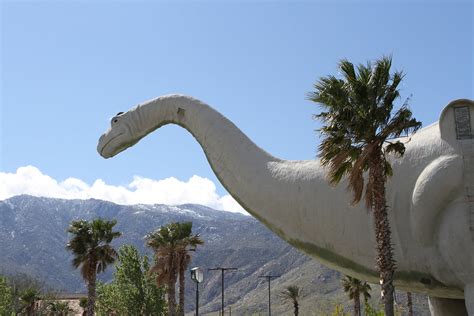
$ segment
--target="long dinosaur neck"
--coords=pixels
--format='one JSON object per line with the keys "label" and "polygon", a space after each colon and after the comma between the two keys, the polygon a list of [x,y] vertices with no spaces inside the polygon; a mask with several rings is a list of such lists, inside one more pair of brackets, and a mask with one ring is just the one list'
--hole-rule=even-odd
{"label": "long dinosaur neck", "polygon": [[143,134],[141,137],[166,124],[176,124],[186,129],[194,136],[201,146],[214,172],[223,185],[243,206],[248,211],[258,217],[262,216],[254,212],[260,208],[256,199],[259,189],[263,185],[262,180],[269,177],[268,163],[280,161],[257,146],[228,119],[207,105],[198,100],[186,96],[172,95],[159,98],[136,108],[136,120],[140,123]]}
{"label": "long dinosaur neck", "polygon": [[[200,143],[213,170],[223,185],[236,200],[251,214],[284,239],[334,267],[340,266],[341,258],[335,253],[343,253],[352,247],[357,247],[357,240],[368,238],[354,233],[344,231],[346,226],[355,225],[364,227],[358,231],[368,230],[370,226],[366,210],[355,211],[350,218],[344,210],[350,201],[343,187],[333,188],[329,186],[325,178],[325,173],[317,161],[284,161],[270,155],[257,146],[229,120],[202,102],[188,97],[174,95],[159,98],[136,108],[136,121],[140,124],[142,131],[141,137],[166,124],[177,124],[188,130]],[[369,248],[368,253],[372,254],[373,250]]]}

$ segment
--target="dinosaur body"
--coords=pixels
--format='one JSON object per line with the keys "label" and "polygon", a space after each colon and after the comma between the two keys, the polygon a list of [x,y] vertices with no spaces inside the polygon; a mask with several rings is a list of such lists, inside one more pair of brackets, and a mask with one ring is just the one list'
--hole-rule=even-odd
{"label": "dinosaur body", "polygon": [[[375,267],[375,241],[372,215],[361,205],[352,206],[350,193],[344,183],[334,188],[327,183],[325,171],[317,160],[301,161],[287,161],[276,158],[259,148],[231,122],[209,106],[195,99],[179,95],[170,95],[151,100],[113,118],[111,129],[99,139],[98,151],[105,158],[111,157],[131,146],[159,127],[170,123],[179,125],[188,130],[200,144],[216,176],[233,197],[249,212],[286,241],[330,267],[349,275],[375,283],[379,281]],[[441,115],[440,121],[417,132],[406,145],[406,152],[403,158],[393,160],[393,176],[387,183],[387,198],[397,270],[394,283],[398,289],[426,293],[435,298],[466,300],[470,316],[474,314],[474,142],[466,128],[474,125],[474,102],[470,100],[457,100],[448,105]],[[441,307],[444,301],[432,299],[432,314],[447,315]],[[461,122],[456,125],[455,118]],[[451,303],[460,301],[447,300]]]}

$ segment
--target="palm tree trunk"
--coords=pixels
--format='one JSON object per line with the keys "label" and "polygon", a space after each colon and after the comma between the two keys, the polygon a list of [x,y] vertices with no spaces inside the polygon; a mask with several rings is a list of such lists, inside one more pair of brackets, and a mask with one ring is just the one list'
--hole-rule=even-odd
{"label": "palm tree trunk", "polygon": [[408,312],[408,316],[413,316],[413,309],[412,294],[411,292],[407,292],[407,302]]}
{"label": "palm tree trunk", "polygon": [[170,279],[167,286],[168,306],[168,315],[171,316],[176,316],[176,312],[175,285],[174,279],[170,276]]}
{"label": "palm tree trunk", "polygon": [[385,192],[385,178],[383,170],[383,163],[381,157],[376,157],[371,163],[369,175],[372,179],[373,186],[371,192],[373,200],[372,208],[374,213],[374,222],[376,238],[376,246],[377,254],[376,265],[380,275],[381,293],[382,299],[384,303],[385,316],[394,316],[394,305],[393,296],[394,290],[393,281],[395,266],[393,255],[393,249],[391,241],[391,232],[387,210]]}
{"label": "palm tree trunk", "polygon": [[168,302],[168,315],[171,316],[176,316],[176,296],[175,298],[176,292],[175,286],[176,284],[177,274],[176,272],[178,268],[175,265],[174,254],[171,254],[169,259],[170,261],[170,265],[169,263],[170,270],[167,288]]}
{"label": "palm tree trunk", "polygon": [[[179,300],[178,315],[180,316],[184,316],[184,310],[185,292],[185,274],[184,276],[185,270],[183,265],[181,261],[180,263],[179,272]],[[182,257],[181,260],[183,260]]]}
{"label": "palm tree trunk", "polygon": [[35,302],[31,303],[27,306],[26,310],[27,314],[27,316],[32,316],[35,314],[33,313],[34,307],[34,303]]}
{"label": "palm tree trunk", "polygon": [[297,316],[299,315],[299,305],[297,301],[294,301],[294,315]]}
{"label": "palm tree trunk", "polygon": [[354,316],[361,316],[361,309],[360,298],[360,294],[357,290],[354,296]]}
{"label": "palm tree trunk", "polygon": [[87,312],[87,316],[94,316],[95,307],[96,293],[96,266],[95,262],[91,261],[90,262],[88,281],[88,293]]}

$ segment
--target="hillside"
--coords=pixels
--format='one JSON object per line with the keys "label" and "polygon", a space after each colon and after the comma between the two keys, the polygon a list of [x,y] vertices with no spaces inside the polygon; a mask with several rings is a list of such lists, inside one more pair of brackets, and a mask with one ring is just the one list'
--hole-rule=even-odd
{"label": "hillside", "polygon": [[[85,292],[86,288],[77,271],[73,270],[70,263],[72,257],[64,248],[68,238],[66,230],[70,221],[76,219],[90,219],[98,216],[117,219],[117,228],[124,234],[115,243],[116,248],[123,244],[134,244],[143,254],[151,252],[144,247],[144,236],[160,226],[173,221],[193,221],[193,232],[200,234],[206,243],[193,255],[191,266],[199,266],[205,269],[205,279],[201,287],[201,313],[219,311],[221,299],[221,280],[220,273],[206,270],[213,267],[239,267],[238,271],[225,274],[225,295],[226,305],[231,305],[233,314],[240,315],[266,311],[268,302],[268,290],[266,281],[258,276],[266,274],[274,274],[282,276],[272,281],[272,307],[275,315],[282,315],[290,311],[290,306],[282,305],[277,295],[289,284],[299,285],[303,289],[301,315],[317,315],[330,309],[337,302],[350,306],[340,287],[340,275],[299,252],[251,217],[240,214],[219,211],[198,205],[140,205],[126,206],[98,200],[66,200],[25,196],[17,196],[0,202],[0,272],[10,274],[21,272],[35,276],[55,288],[68,292]],[[187,310],[191,312],[194,308],[194,285],[187,275]],[[426,298],[417,296],[416,310],[418,315],[427,314]],[[113,268],[100,277],[105,281],[112,279]],[[374,287],[374,297],[378,290]]]}

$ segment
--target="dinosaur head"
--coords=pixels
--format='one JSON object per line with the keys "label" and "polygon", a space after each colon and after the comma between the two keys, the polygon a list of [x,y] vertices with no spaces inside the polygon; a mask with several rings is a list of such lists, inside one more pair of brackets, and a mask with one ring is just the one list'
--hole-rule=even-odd
{"label": "dinosaur head", "polygon": [[176,105],[185,102],[189,102],[190,98],[180,95],[174,94],[159,97],[142,103],[125,112],[120,112],[111,119],[111,128],[101,136],[97,146],[97,150],[100,155],[105,158],[110,158],[114,156],[135,144],[149,133],[162,126],[171,122],[180,122],[184,117],[184,110]]}
{"label": "dinosaur head", "polygon": [[111,128],[100,137],[97,147],[97,150],[100,155],[105,158],[111,158],[139,141],[144,136],[139,134],[133,119],[135,108],[125,113],[120,112],[111,119]]}

